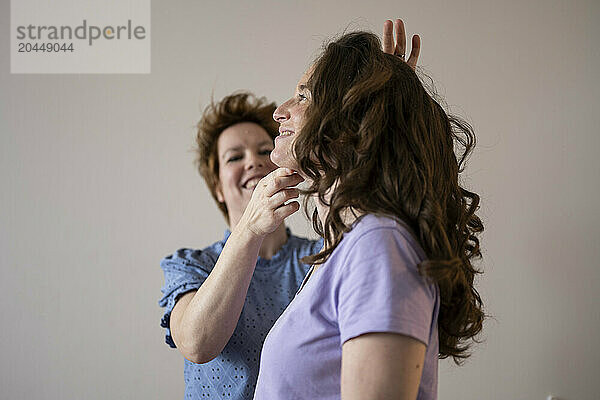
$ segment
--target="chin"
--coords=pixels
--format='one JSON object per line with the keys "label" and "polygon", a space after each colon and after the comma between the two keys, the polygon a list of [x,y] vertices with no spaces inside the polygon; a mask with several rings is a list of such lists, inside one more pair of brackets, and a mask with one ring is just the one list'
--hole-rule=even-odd
{"label": "chin", "polygon": [[289,154],[281,154],[275,150],[271,152],[270,157],[271,161],[277,166],[281,168],[289,168],[295,170],[299,170],[296,160],[292,158]]}

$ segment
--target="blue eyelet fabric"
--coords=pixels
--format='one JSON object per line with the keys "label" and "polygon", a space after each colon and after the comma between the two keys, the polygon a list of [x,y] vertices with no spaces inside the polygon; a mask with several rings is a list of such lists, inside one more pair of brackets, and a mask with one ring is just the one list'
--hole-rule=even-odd
{"label": "blue eyelet fabric", "polygon": [[[197,364],[184,360],[185,399],[225,398],[230,399],[252,399],[258,375],[261,349],[265,338],[271,327],[293,298],[309,267],[298,260],[302,257],[317,253],[322,248],[323,240],[314,241],[291,235],[288,228],[288,242],[269,260],[259,257],[240,318],[232,336],[222,352],[213,360],[204,364]],[[161,263],[165,278],[165,284],[161,290],[163,295],[158,304],[165,309],[160,324],[166,330],[165,341],[171,347],[176,347],[171,336],[169,325],[170,314],[178,298],[185,293],[199,288],[212,270],[230,234],[227,230],[223,239],[201,250],[181,249],[163,259]]]}

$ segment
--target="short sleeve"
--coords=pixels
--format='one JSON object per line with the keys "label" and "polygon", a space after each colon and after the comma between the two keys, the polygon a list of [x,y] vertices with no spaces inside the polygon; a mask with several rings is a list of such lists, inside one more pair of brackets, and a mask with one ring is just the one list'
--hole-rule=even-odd
{"label": "short sleeve", "polygon": [[159,302],[159,306],[164,308],[164,314],[161,320],[161,326],[166,329],[166,333],[165,342],[171,347],[175,348],[176,346],[172,338],[169,324],[170,320],[170,316],[177,300],[182,294],[199,288],[208,276],[215,264],[217,256],[207,251],[184,249],[180,249],[175,253],[164,258],[160,264],[164,273],[165,283],[161,290],[163,295]]}
{"label": "short sleeve", "polygon": [[424,259],[423,249],[418,248],[408,234],[396,228],[378,228],[366,232],[349,244],[348,252],[337,272],[336,304],[340,334],[340,344],[362,334],[378,332],[391,332],[410,336],[428,345],[437,295],[436,287],[419,274],[417,265]]}

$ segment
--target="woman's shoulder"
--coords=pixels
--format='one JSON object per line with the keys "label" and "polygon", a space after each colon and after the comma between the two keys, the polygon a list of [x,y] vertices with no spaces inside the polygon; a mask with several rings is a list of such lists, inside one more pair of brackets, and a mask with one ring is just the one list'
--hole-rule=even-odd
{"label": "woman's shoulder", "polygon": [[204,248],[200,249],[189,248],[183,247],[164,257],[161,261],[161,267],[165,268],[174,267],[193,267],[212,270],[223,248],[223,241],[218,241]]}
{"label": "woman's shoulder", "polygon": [[355,237],[363,235],[370,232],[382,230],[395,230],[401,233],[407,233],[412,235],[412,229],[403,221],[401,219],[385,215],[365,214],[357,219],[352,226],[352,229],[347,233],[348,237]]}
{"label": "woman's shoulder", "polygon": [[351,230],[344,236],[344,240],[348,248],[357,246],[362,247],[366,247],[373,250],[381,246],[381,244],[388,243],[390,238],[394,238],[407,246],[416,250],[421,258],[425,258],[425,254],[413,230],[405,222],[398,218],[384,215],[366,214],[358,219],[353,225]]}

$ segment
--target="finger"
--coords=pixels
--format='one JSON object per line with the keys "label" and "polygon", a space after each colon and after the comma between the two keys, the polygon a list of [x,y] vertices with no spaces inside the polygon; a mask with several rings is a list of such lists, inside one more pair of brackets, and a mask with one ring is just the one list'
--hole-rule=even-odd
{"label": "finger", "polygon": [[407,63],[411,68],[415,69],[418,62],[419,55],[420,53],[420,49],[421,45],[420,38],[418,35],[413,35],[412,40],[412,45],[410,57],[408,58]]}
{"label": "finger", "polygon": [[286,218],[296,212],[300,209],[300,205],[298,201],[293,201],[278,208],[274,211],[274,218],[282,220]]}
{"label": "finger", "polygon": [[383,49],[384,53],[393,54],[394,52],[393,28],[393,24],[391,20],[386,20],[383,25]]}
{"label": "finger", "polygon": [[406,53],[406,39],[404,23],[401,19],[396,19],[395,23],[396,45],[394,54],[400,56],[404,56]]}
{"label": "finger", "polygon": [[275,177],[281,177],[290,176],[296,174],[296,172],[290,168],[280,167],[271,172],[269,175]]}
{"label": "finger", "polygon": [[288,168],[277,168],[262,178],[257,185],[258,188],[260,186],[262,192],[268,196],[271,196],[282,188],[281,184],[286,182],[284,179],[287,177],[295,176],[299,176],[296,172]]}
{"label": "finger", "polygon": [[272,196],[276,193],[285,188],[298,185],[300,183],[305,180],[298,174],[296,173],[290,176],[276,176],[272,178],[271,182],[267,182],[266,193],[268,196]]}
{"label": "finger", "polygon": [[300,176],[298,172],[292,169],[288,168],[277,168],[272,175],[274,177],[283,177]]}
{"label": "finger", "polygon": [[291,199],[299,197],[299,193],[298,189],[292,188],[284,189],[276,193],[271,197],[270,202],[274,209],[275,208],[279,207],[287,201]]}

